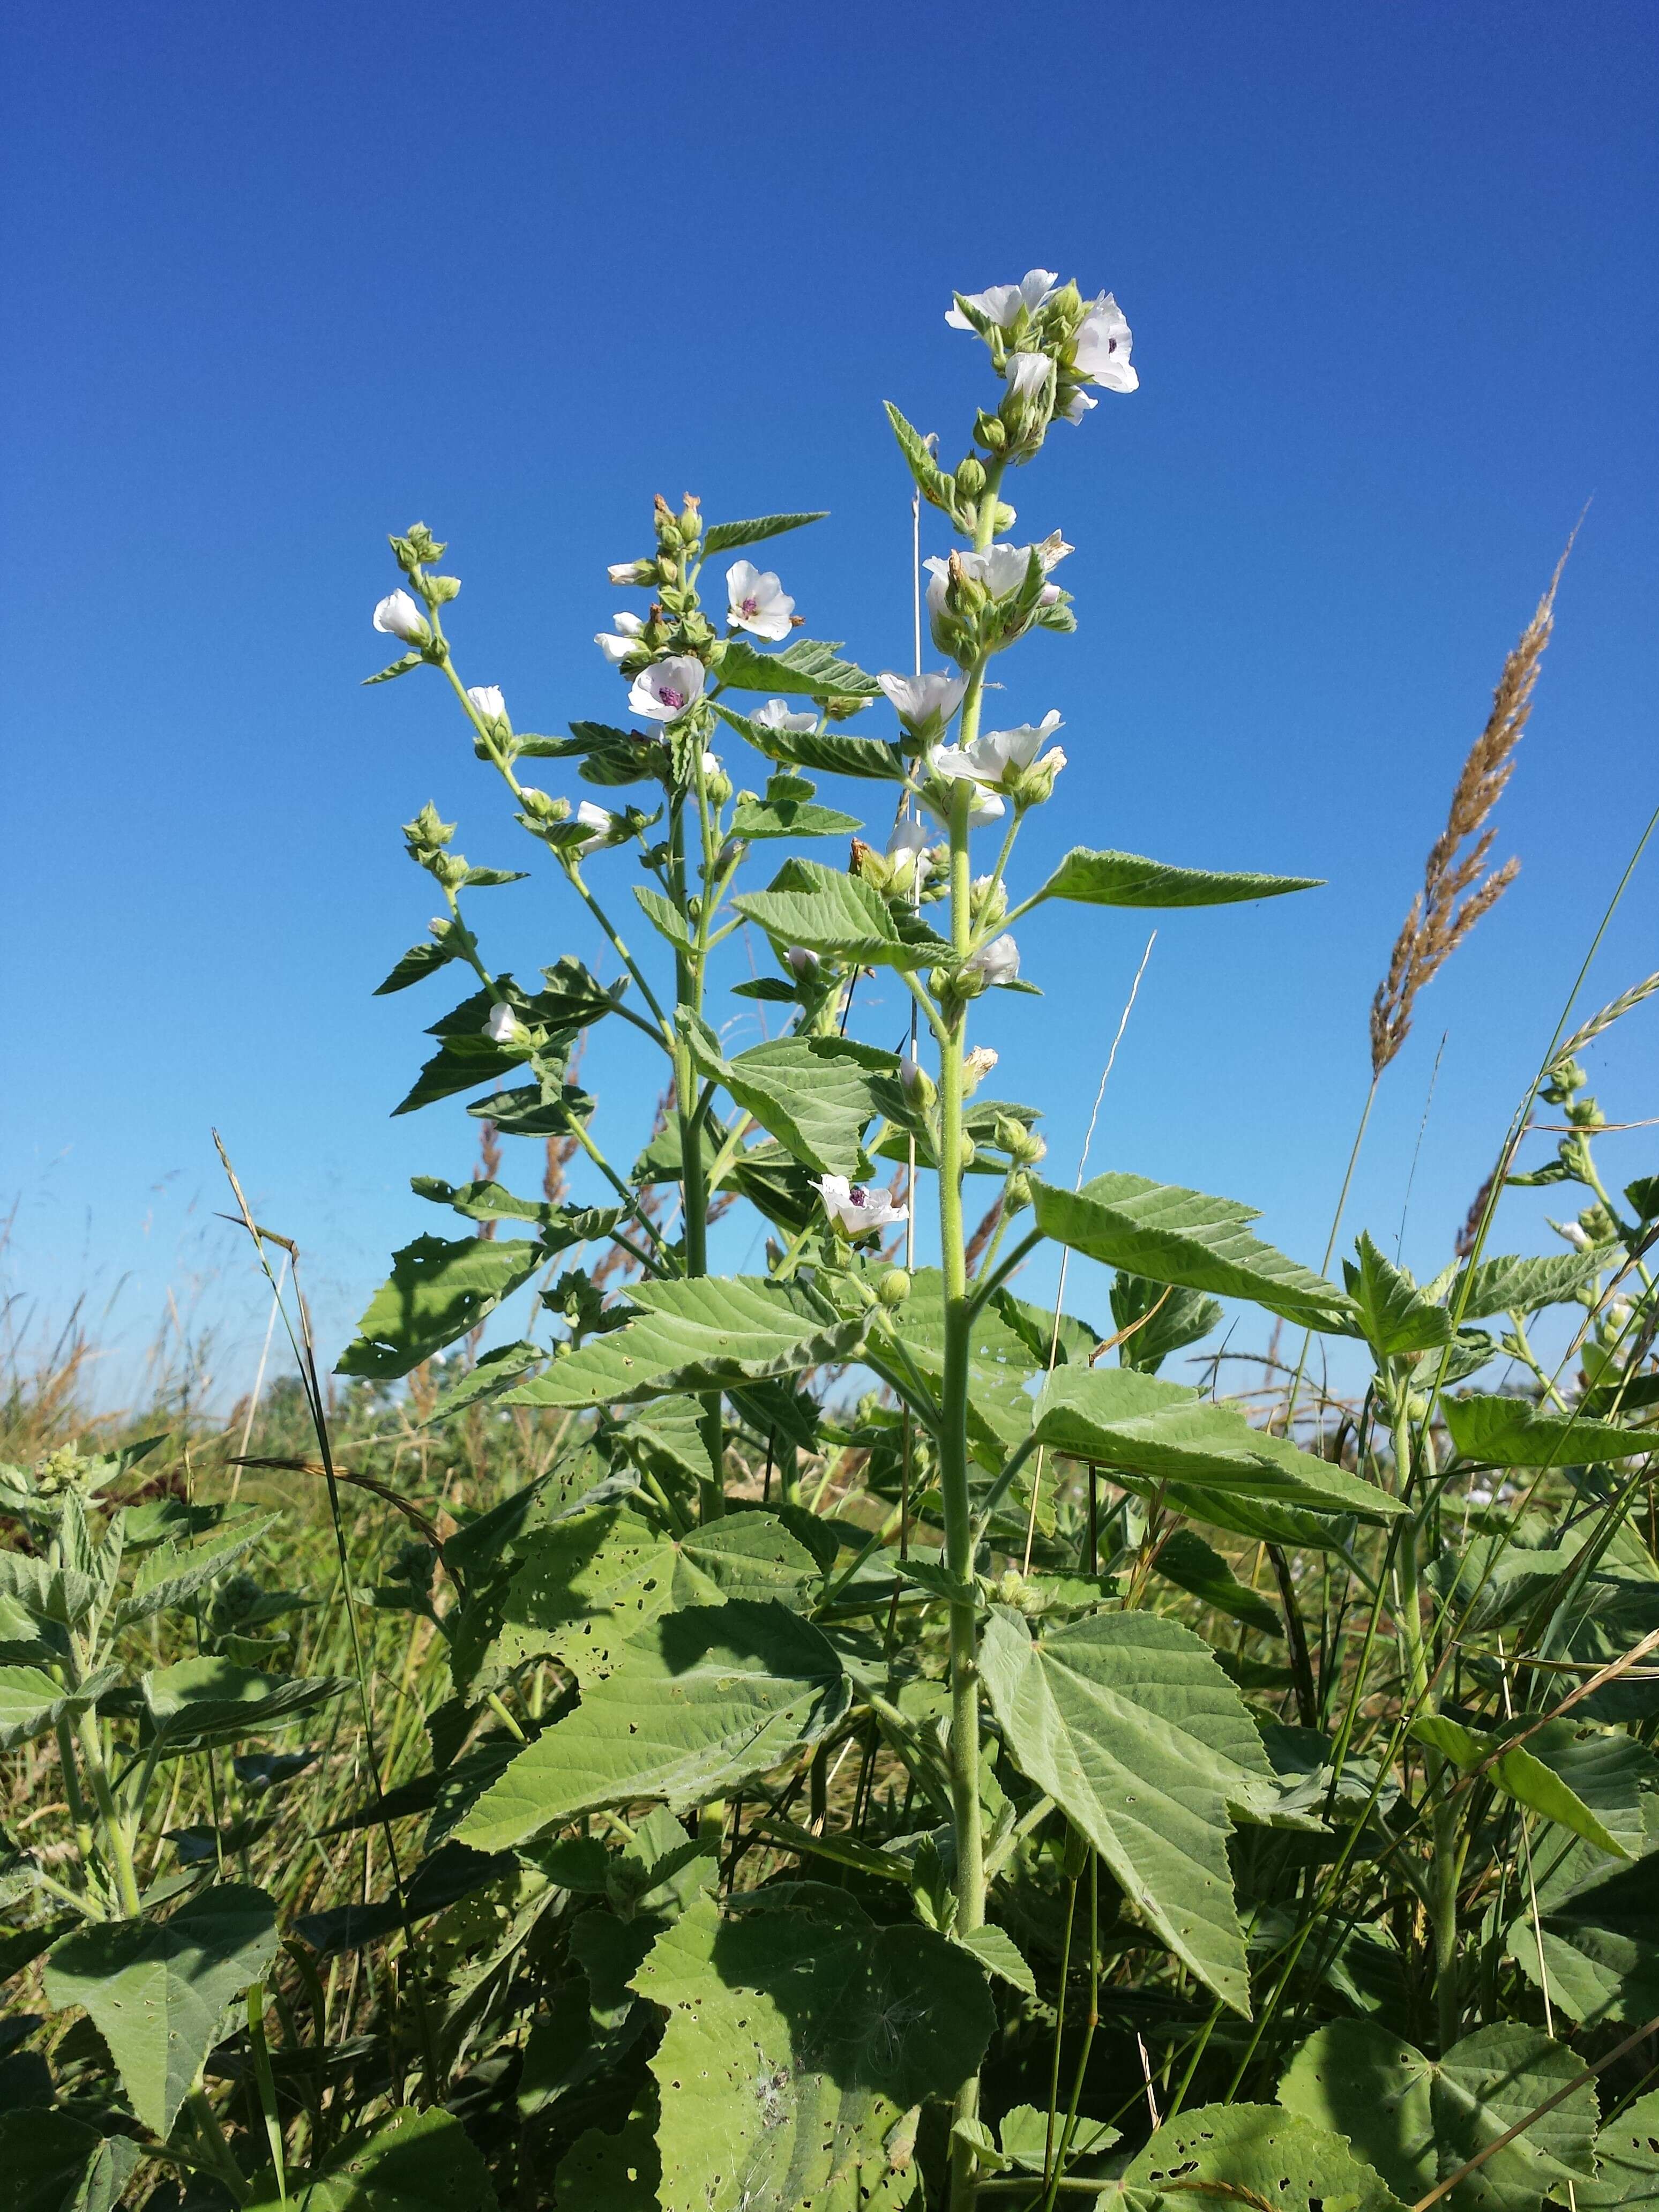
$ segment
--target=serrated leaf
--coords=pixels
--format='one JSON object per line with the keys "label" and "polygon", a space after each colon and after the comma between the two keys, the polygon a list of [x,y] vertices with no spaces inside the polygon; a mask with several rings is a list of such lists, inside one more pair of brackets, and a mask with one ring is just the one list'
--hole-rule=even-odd
{"label": "serrated leaf", "polygon": [[689,955],[694,949],[695,940],[691,929],[685,918],[666,896],[650,886],[635,884],[633,888],[635,897],[655,929],[677,951]]}
{"label": "serrated leaf", "polygon": [[1206,1400],[1196,1390],[1127,1369],[1067,1367],[1055,1370],[1036,1401],[1036,1435],[1056,1450],[1152,1483],[1167,1480],[1211,1490],[1224,1489],[1316,1512],[1355,1514],[1378,1520],[1401,1513],[1401,1504],[1376,1486],[1251,1425],[1235,1405]]}
{"label": "serrated leaf", "polygon": [[556,1361],[543,1375],[508,1395],[506,1403],[578,1407],[607,1405],[672,1393],[709,1391],[849,1358],[863,1339],[863,1317],[824,1319],[758,1277],[662,1281],[630,1285],[629,1294],[640,1318]]}
{"label": "serrated leaf", "polygon": [[737,896],[732,902],[734,909],[767,932],[781,946],[800,946],[862,965],[885,964],[904,969],[922,965],[933,954],[920,955],[908,946],[885,903],[863,880],[808,860],[792,860],[786,878],[766,891]]}
{"label": "serrated leaf", "polygon": [[1224,1317],[1220,1303],[1203,1293],[1158,1283],[1119,1268],[1115,1273],[1109,1295],[1113,1319],[1118,1332],[1129,1331],[1118,1347],[1119,1364],[1155,1374],[1165,1358],[1207,1335]]}
{"label": "serrated leaf", "polygon": [[730,825],[730,836],[749,841],[793,837],[803,839],[829,836],[850,836],[865,827],[860,819],[814,802],[814,787],[805,780],[785,775],[770,778],[764,799],[740,797]]}
{"label": "serrated leaf", "polygon": [[100,2136],[99,2131],[59,2109],[16,2109],[0,2115],[0,2212],[108,2212],[143,2156],[140,2144],[125,2136]]}
{"label": "serrated leaf", "polygon": [[709,702],[721,719],[766,757],[787,765],[804,767],[819,773],[842,774],[870,780],[903,781],[906,771],[903,758],[895,747],[883,741],[856,738],[830,732],[789,731],[759,723],[719,700]]}
{"label": "serrated leaf", "polygon": [[1109,850],[1097,851],[1073,847],[1036,895],[1036,899],[1060,898],[1073,902],[1140,908],[1207,906],[1273,896],[1320,886],[1321,879],[1304,879],[1246,872],[1218,872],[1169,866],[1132,854]]}
{"label": "serrated leaf", "polygon": [[778,1765],[838,1723],[852,1695],[839,1658],[822,1632],[779,1603],[735,1601],[672,1612],[647,1628],[619,1653],[614,1670],[585,1692],[580,1705],[520,1753],[466,1816],[459,1839],[481,1850],[505,1849],[593,1810],[649,1799],[678,1810],[696,1806]]}
{"label": "serrated leaf", "polygon": [[1238,1694],[1201,1640],[1171,1620],[1143,1613],[1097,1615],[1069,1625],[1036,1644],[1000,1609],[989,1619],[981,1651],[981,1671],[1007,1749],[1021,1772],[1055,1801],[1092,1844],[1133,1905],[1198,1978],[1234,2010],[1249,2015],[1249,1985],[1243,1935],[1237,1916],[1227,1854],[1231,1807],[1250,1808],[1273,1775],[1258,1734]]}
{"label": "serrated leaf", "polygon": [[215,1542],[181,1550],[169,1544],[146,1555],[133,1583],[113,1614],[112,1626],[117,1630],[178,1604],[195,1594],[258,1543],[280,1516],[272,1514],[251,1517]]}
{"label": "serrated leaf", "polygon": [[884,409],[907,465],[920,490],[930,502],[948,513],[954,511],[954,483],[939,466],[924,438],[891,402],[884,402]]}
{"label": "serrated leaf", "polygon": [[714,1469],[703,1430],[705,1411],[699,1401],[690,1396],[670,1396],[647,1401],[616,1425],[612,1434],[620,1449],[643,1471],[657,1474],[672,1489],[714,1482]]}
{"label": "serrated leaf", "polygon": [[1293,2112],[1259,2105],[1233,2103],[1195,2108],[1164,2124],[1124,2170],[1122,2185],[1130,2203],[1140,2204],[1139,2191],[1152,2192],[1147,2211],[1190,2201],[1194,2208],[1230,2202],[1258,2212],[1404,2212],[1385,2181],[1340,2133]]}
{"label": "serrated leaf", "polygon": [[[1000,2146],[1006,2160],[1023,2171],[1042,2173],[1052,2158],[1049,2113],[1028,2105],[1016,2106],[1006,2113],[999,2125]],[[1099,2156],[1121,2139],[1120,2130],[1109,2123],[1079,2115],[1071,2141],[1069,2157],[1073,2160]],[[1052,2141],[1058,2141],[1065,2124],[1062,2113],[1054,2125]]]}
{"label": "serrated leaf", "polygon": [[988,1923],[968,1933],[953,1935],[951,1939],[976,1959],[988,1974],[994,1975],[1034,1999],[1037,1996],[1036,1984],[1030,1967],[1006,1929]]}
{"label": "serrated leaf", "polygon": [[852,663],[839,659],[837,643],[798,638],[778,654],[761,654],[742,639],[728,640],[717,674],[721,688],[817,698],[872,698],[881,696],[878,680]]}
{"label": "serrated leaf", "polygon": [[298,2205],[306,2212],[496,2212],[497,2202],[487,2165],[460,2121],[444,2110],[406,2107],[397,2108],[371,2128],[347,2136],[325,2166],[306,2173],[289,2172],[287,2200],[281,2199],[273,2184],[253,2192],[247,2212],[278,2212],[279,2205]]}
{"label": "serrated leaf", "polygon": [[143,1674],[140,1685],[146,1736],[170,1755],[201,1744],[237,1741],[287,1725],[354,1686],[349,1677],[277,1677],[210,1655]]}
{"label": "serrated leaf", "polygon": [[46,1991],[53,2007],[83,2006],[109,2049],[137,2118],[163,2140],[218,2037],[224,2009],[267,1971],[276,1948],[276,1903],[263,1889],[222,1884],[198,1893],[166,1920],[110,1922],[79,1929],[54,1944],[44,1968]]}
{"label": "serrated leaf", "polygon": [[384,995],[400,991],[414,984],[459,957],[459,947],[453,947],[447,938],[442,939],[428,939],[409,948],[384,981],[377,986],[374,995]]}
{"label": "serrated leaf", "polygon": [[1263,1633],[1283,1638],[1285,1630],[1276,1609],[1264,1595],[1238,1582],[1229,1563],[1192,1529],[1176,1528],[1158,1546],[1153,1563],[1156,1572],[1207,1606]]}
{"label": "serrated leaf", "polygon": [[1500,1752],[1500,1737],[1470,1729],[1444,1716],[1422,1715],[1411,1723],[1408,1733],[1468,1772],[1481,1765],[1494,1785],[1522,1804],[1587,1840],[1608,1855],[1628,1860],[1631,1854],[1557,1773],[1522,1745]]}
{"label": "serrated leaf", "polygon": [[[1436,2061],[1370,2021],[1342,2019],[1319,2030],[1300,2050],[1279,2084],[1278,2096],[1283,2106],[1346,2136],[1400,2197],[1413,2203],[1583,2071],[1579,2057],[1535,2029],[1512,2023],[1480,2028]],[[1545,2194],[1570,2181],[1580,2191],[1593,2171],[1592,2149],[1597,2111],[1595,2087],[1589,2083],[1536,2121],[1445,2198],[1449,2212],[1537,2212]]]}
{"label": "serrated leaf", "polygon": [[1596,2139],[1597,2177],[1593,2182],[1577,2181],[1574,2185],[1576,2203],[1585,2212],[1649,2212],[1659,2200],[1659,2090],[1653,2090],[1634,2102],[1621,2115],[1603,2125]]}
{"label": "serrated leaf", "polygon": [[1640,1456],[1659,1449],[1659,1434],[1623,1429],[1592,1419],[1540,1411],[1526,1400],[1500,1395],[1474,1395],[1443,1401],[1442,1413],[1461,1457],[1474,1465],[1510,1468],[1549,1468]]}
{"label": "serrated leaf", "polygon": [[0,1665],[0,1751],[10,1751],[51,1731],[60,1719],[74,1717],[91,1706],[121,1678],[118,1669],[103,1669],[71,1691],[38,1667],[28,1665]]}
{"label": "serrated leaf", "polygon": [[421,664],[424,657],[421,652],[412,651],[403,655],[374,674],[362,680],[363,687],[377,684],[398,678]]}
{"label": "serrated leaf", "polygon": [[359,1322],[359,1334],[337,1361],[335,1372],[377,1379],[397,1378],[471,1330],[533,1273],[544,1257],[542,1248],[531,1241],[471,1237],[452,1241],[423,1236],[394,1254],[392,1274],[375,1294]]}
{"label": "serrated leaf", "polygon": [[1502,1256],[1482,1261],[1458,1276],[1447,1297],[1448,1307],[1469,1322],[1516,1311],[1525,1318],[1549,1305],[1568,1303],[1596,1273],[1612,1264],[1623,1248],[1609,1243],[1584,1252],[1573,1251],[1540,1257]]}
{"label": "serrated leaf", "polygon": [[1327,1333],[1352,1334],[1358,1326],[1352,1302],[1343,1291],[1250,1235],[1245,1224],[1258,1218],[1255,1208],[1128,1173],[1098,1176],[1075,1193],[1035,1180],[1032,1187],[1036,1224],[1044,1233],[1092,1258],[1159,1282],[1251,1301],[1286,1319]]}
{"label": "serrated leaf", "polygon": [[914,2175],[890,2172],[885,2141],[904,2111],[927,2100],[950,2097],[976,2068],[995,2024],[981,1966],[959,1948],[919,1925],[878,1926],[843,1893],[808,1884],[762,1891],[723,1917],[712,1899],[702,1899],[659,1936],[632,1984],[667,2015],[662,2041],[651,2063],[660,2094],[661,2212],[797,2212],[803,2203],[895,2212],[914,2194]]}
{"label": "serrated leaf", "polygon": [[714,525],[706,531],[702,541],[702,551],[705,557],[753,544],[826,518],[828,511],[781,514],[759,518]]}
{"label": "serrated leaf", "polygon": [[495,1348],[479,1358],[471,1370],[441,1392],[422,1425],[434,1428],[471,1408],[491,1401],[544,1363],[548,1356],[546,1350],[532,1342],[522,1340]]}
{"label": "serrated leaf", "polygon": [[1388,1261],[1366,1232],[1358,1239],[1358,1265],[1344,1261],[1345,1280],[1364,1337],[1379,1358],[1425,1351],[1449,1342],[1452,1334],[1452,1319],[1448,1310],[1425,1297],[1404,1271]]}
{"label": "serrated leaf", "polygon": [[841,1037],[789,1037],[761,1044],[729,1060],[708,1052],[700,1039],[692,1038],[692,1049],[702,1073],[720,1081],[735,1101],[796,1159],[818,1173],[857,1177],[862,1163],[862,1133],[878,1112],[872,1078],[897,1070],[897,1056]]}

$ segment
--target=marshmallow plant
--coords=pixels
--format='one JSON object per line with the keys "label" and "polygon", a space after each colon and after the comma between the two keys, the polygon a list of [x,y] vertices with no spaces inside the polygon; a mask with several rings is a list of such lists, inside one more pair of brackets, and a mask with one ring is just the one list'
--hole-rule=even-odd
{"label": "marshmallow plant", "polygon": [[[945,544],[925,566],[933,667],[872,672],[804,632],[793,595],[745,553],[822,518],[801,512],[720,524],[656,500],[652,547],[607,572],[639,599],[596,635],[615,714],[532,734],[495,685],[467,684],[443,613],[460,587],[423,525],[391,540],[404,580],[373,617],[410,649],[372,683],[427,667],[451,686],[478,757],[606,951],[604,980],[568,954],[523,983],[489,956],[483,909],[521,872],[470,863],[431,805],[404,831],[444,909],[381,988],[465,979],[401,1111],[462,1097],[495,1137],[556,1146],[587,1184],[584,1200],[419,1177],[416,1191],[471,1226],[403,1249],[339,1370],[385,1385],[476,1333],[503,1301],[535,1285],[535,1319],[480,1353],[435,1415],[508,1413],[544,1437],[545,1473],[441,1546],[453,1599],[441,1618],[453,1681],[433,1843],[504,1888],[526,1961],[489,1968],[521,1995],[510,2045],[525,2200],[679,2212],[1042,2204],[1065,2189],[1147,2211],[1199,2191],[1260,2208],[1396,2205],[1325,2095],[1176,2116],[1194,2077],[1219,2095],[1288,1978],[1259,1869],[1287,1866],[1285,1898],[1370,1814],[1331,1746],[1299,1643],[1300,1735],[1248,1709],[1249,1669],[1150,1601],[1154,1570],[1257,1632],[1282,1633],[1275,1608],[1184,1522],[1267,1549],[1300,1636],[1286,1547],[1309,1549],[1395,1601],[1417,1543],[1405,1439],[1427,1435],[1425,1362],[1454,1342],[1450,1276],[1425,1293],[1366,1243],[1342,1288],[1255,1238],[1249,1208],[1126,1172],[1048,1179],[1037,1106],[984,1095],[997,1057],[973,1035],[987,993],[1032,993],[1024,919],[1046,904],[1129,910],[1218,906],[1309,889],[1304,878],[1212,872],[1082,844],[1033,874],[1019,841],[1067,763],[1043,685],[1048,647],[1078,627],[1061,536],[1019,530],[1010,477],[1138,381],[1117,303],[1041,271],[954,300],[945,320],[985,346],[988,396],[954,468],[891,406],[898,448]],[[1292,1328],[1370,1345],[1399,1463],[1310,1452],[1157,1370],[1216,1326],[1225,1295]],[[1015,1279],[1045,1243],[1111,1268],[1112,1330],[1016,1295]],[[1127,2002],[1141,2059],[1103,2080],[1102,1968],[1139,1949],[1155,1962]],[[658,1127],[629,1132],[630,1085],[605,1090],[599,1046],[623,1028],[658,1067]],[[1449,1987],[1461,1910],[1455,1881],[1422,1898]],[[1439,1720],[1431,1756],[1454,1783],[1468,1729]],[[1402,1661],[1435,1710],[1423,1644],[1401,1613]],[[1362,2013],[1382,1985],[1376,1963],[1340,1967]],[[576,803],[532,780],[562,773],[604,793]],[[463,2045],[491,1997],[456,1994]],[[896,988],[915,1042],[892,1036]]]}

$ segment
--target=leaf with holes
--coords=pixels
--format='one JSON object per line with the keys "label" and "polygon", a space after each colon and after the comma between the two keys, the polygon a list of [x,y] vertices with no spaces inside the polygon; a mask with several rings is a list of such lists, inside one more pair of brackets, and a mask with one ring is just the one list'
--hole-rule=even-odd
{"label": "leaf with holes", "polygon": [[337,1373],[381,1380],[400,1377],[428,1357],[466,1334],[531,1277],[544,1256],[540,1245],[528,1241],[472,1237],[452,1241],[423,1236],[394,1254],[392,1275],[374,1295],[359,1323],[359,1334],[337,1361]]}
{"label": "leaf with holes", "polygon": [[1250,1235],[1245,1224],[1257,1218],[1255,1208],[1124,1172],[1096,1177],[1076,1193],[1036,1181],[1033,1187],[1036,1226],[1047,1235],[1091,1258],[1159,1282],[1249,1300],[1286,1319],[1327,1333],[1351,1334],[1358,1333],[1357,1310],[1345,1291]]}
{"label": "leaf with holes", "polygon": [[1576,2204],[1585,2212],[1650,2212],[1659,2201],[1659,2089],[1638,2100],[1626,2112],[1603,2126],[1596,2138],[1597,2177],[1594,2182],[1577,2181],[1574,2185]]}
{"label": "leaf with holes", "polygon": [[698,1805],[781,1763],[803,1746],[816,1741],[843,1717],[852,1694],[841,1661],[822,1632],[781,1604],[737,1601],[667,1613],[620,1650],[611,1672],[585,1692],[581,1705],[521,1752],[472,1809],[458,1832],[460,1840],[487,1851],[510,1847],[551,1827],[606,1807],[656,1799],[676,1811]]}
{"label": "leaf with holes", "polygon": [[502,1403],[574,1407],[600,1406],[687,1390],[702,1393],[853,1357],[864,1333],[863,1318],[821,1317],[798,1295],[769,1287],[765,1279],[737,1277],[657,1281],[631,1285],[628,1294],[640,1317],[553,1363],[542,1375],[507,1394]]}
{"label": "leaf with holes", "polygon": [[263,1889],[218,1884],[195,1896],[165,1921],[113,1921],[79,1929],[54,1944],[44,1967],[46,1996],[53,2007],[81,2006],[88,2012],[108,2048],[136,2114],[142,2124],[163,2139],[220,2035],[224,2010],[266,1971],[276,1949],[276,1903]]}
{"label": "leaf with holes", "polygon": [[1246,1708],[1202,1640],[1171,1620],[1139,1612],[1085,1618],[1034,1644],[1022,1624],[997,1609],[987,1625],[981,1672],[1006,1747],[1020,1771],[1055,1801],[1092,1844],[1137,1910],[1199,1978],[1231,2008],[1249,2016],[1249,1975],[1226,1850],[1233,1808],[1253,1813],[1271,1787],[1272,1769]]}
{"label": "leaf with holes", "polygon": [[666,2014],[662,2042],[650,2063],[660,2093],[661,2212],[795,2212],[805,2203],[896,2212],[914,2197],[915,2176],[891,2166],[887,2142],[902,2113],[927,2100],[950,2097],[976,2069],[995,2024],[981,1966],[960,1948],[920,1925],[878,1926],[842,1893],[810,1883],[761,1891],[724,1916],[711,1899],[702,1899],[659,1936],[632,1984]]}
{"label": "leaf with holes", "polygon": [[[1537,2030],[1512,2023],[1484,2027],[1434,2060],[1370,2021],[1340,2020],[1318,2030],[1299,2051],[1279,2085],[1279,2104],[1319,2125],[1340,2131],[1407,2203],[1427,2192],[1583,2072],[1579,2057]],[[1487,2160],[1443,2200],[1450,2212],[1539,2212],[1544,2196],[1582,2188],[1592,2173],[1597,2105],[1594,2084],[1585,2084]]]}
{"label": "leaf with holes", "polygon": [[1194,2208],[1229,2202],[1261,2212],[1403,2212],[1386,2182],[1340,2134],[1294,2112],[1269,2106],[1240,2103],[1200,2107],[1162,2125],[1124,2171],[1122,2185],[1130,2203],[1144,2203],[1140,2191],[1151,2192],[1151,2203],[1173,2212],[1174,2205],[1190,2203]]}

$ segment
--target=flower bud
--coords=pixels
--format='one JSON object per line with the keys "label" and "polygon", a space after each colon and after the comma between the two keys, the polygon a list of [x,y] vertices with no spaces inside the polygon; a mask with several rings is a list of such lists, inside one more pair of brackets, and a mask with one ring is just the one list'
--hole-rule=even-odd
{"label": "flower bud", "polygon": [[902,1267],[891,1267],[877,1282],[877,1297],[881,1305],[890,1310],[897,1308],[908,1298],[911,1287],[911,1277]]}
{"label": "flower bud", "polygon": [[970,890],[969,912],[975,927],[993,927],[1007,913],[1008,897],[1006,884],[989,876],[982,876],[974,879]]}
{"label": "flower bud", "polygon": [[526,815],[541,823],[561,823],[569,818],[571,811],[570,802],[565,798],[553,796],[534,787],[522,787],[519,794],[522,808]]}
{"label": "flower bud", "polygon": [[1003,1210],[1005,1218],[1008,1218],[1030,1206],[1032,1194],[1030,1177],[1024,1168],[1017,1168],[1009,1174],[1004,1187]]}
{"label": "flower bud", "polygon": [[970,455],[959,464],[955,472],[955,481],[959,491],[967,498],[977,498],[985,487],[987,478],[985,468],[976,457]]}
{"label": "flower bud", "polygon": [[998,1064],[998,1054],[993,1048],[977,1045],[963,1057],[964,1095],[970,1095],[982,1079]]}
{"label": "flower bud", "polygon": [[977,1157],[978,1148],[973,1138],[964,1132],[960,1139],[960,1150],[961,1165],[964,1170],[971,1167]]}
{"label": "flower bud", "polygon": [[614,586],[647,586],[656,580],[657,568],[654,561],[641,559],[611,564],[608,568],[608,580]]}
{"label": "flower bud", "polygon": [[901,1059],[899,1072],[900,1080],[907,1103],[921,1113],[927,1113],[933,1107],[937,1096],[936,1087],[927,1073],[910,1054],[907,1053]]}
{"label": "flower bud", "polygon": [[501,689],[494,685],[468,686],[466,696],[483,723],[493,729],[494,726],[509,724]]}
{"label": "flower bud", "polygon": [[721,845],[716,856],[715,871],[717,874],[723,873],[740,862],[749,849],[749,840],[731,836]]}
{"label": "flower bud", "polygon": [[975,432],[977,441],[994,453],[1001,453],[1007,444],[1007,433],[1004,424],[997,416],[981,410],[976,416]]}
{"label": "flower bud", "polygon": [[431,872],[438,881],[448,889],[457,889],[464,883],[468,872],[468,864],[463,856],[442,852],[430,862]]}
{"label": "flower bud", "polygon": [[799,945],[788,947],[785,954],[785,962],[799,981],[815,982],[820,974],[821,963],[819,956],[815,951]]}
{"label": "flower bud", "polygon": [[496,1003],[492,1007],[484,1028],[484,1034],[499,1045],[510,1045],[520,1042],[525,1034],[523,1026],[514,1009],[506,1003]]}
{"label": "flower bud", "polygon": [[400,589],[386,596],[374,607],[373,626],[380,631],[394,636],[409,645],[422,648],[431,641],[432,633],[428,624],[409,594]]}

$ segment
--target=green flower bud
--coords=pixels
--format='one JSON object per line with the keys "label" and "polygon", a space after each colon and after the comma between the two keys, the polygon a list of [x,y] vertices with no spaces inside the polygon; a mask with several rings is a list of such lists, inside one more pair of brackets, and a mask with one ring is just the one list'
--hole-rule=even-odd
{"label": "green flower bud", "polygon": [[977,441],[994,453],[1001,453],[1007,444],[1007,431],[997,416],[981,410],[976,416],[975,434]]}
{"label": "green flower bud", "polygon": [[976,457],[969,455],[959,464],[955,472],[955,483],[963,496],[971,499],[976,498],[985,487],[987,477],[985,468]]}
{"label": "green flower bud", "polygon": [[1031,1204],[1031,1184],[1029,1174],[1022,1167],[1011,1172],[1005,1185],[1003,1206],[1005,1217],[1009,1218]]}
{"label": "green flower bud", "polygon": [[877,1282],[877,1296],[880,1304],[890,1310],[897,1308],[908,1298],[911,1287],[911,1279],[904,1268],[894,1267],[888,1270]]}
{"label": "green flower bud", "polygon": [[520,797],[525,814],[537,823],[560,823],[568,819],[571,812],[570,801],[563,797],[555,797],[536,787],[523,787]]}

